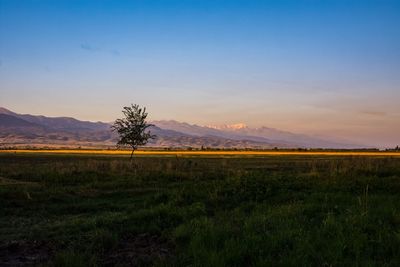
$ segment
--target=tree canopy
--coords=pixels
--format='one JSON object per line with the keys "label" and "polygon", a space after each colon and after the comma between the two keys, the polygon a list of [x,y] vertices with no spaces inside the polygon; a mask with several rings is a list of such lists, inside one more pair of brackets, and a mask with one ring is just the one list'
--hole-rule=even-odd
{"label": "tree canopy", "polygon": [[156,138],[156,136],[151,134],[150,130],[147,130],[149,127],[154,126],[146,121],[148,114],[145,107],[141,108],[138,104],[131,104],[131,106],[127,106],[123,108],[122,112],[124,117],[115,121],[112,127],[112,130],[118,133],[119,137],[117,144],[117,146],[121,147],[128,146],[132,149],[131,158],[132,158],[134,152],[139,146],[143,146],[147,144],[150,139]]}

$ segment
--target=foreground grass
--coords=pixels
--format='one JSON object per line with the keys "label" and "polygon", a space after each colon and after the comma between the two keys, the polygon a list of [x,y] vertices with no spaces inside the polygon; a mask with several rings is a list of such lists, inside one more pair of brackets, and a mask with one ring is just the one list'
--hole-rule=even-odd
{"label": "foreground grass", "polygon": [[[32,250],[33,245],[43,256],[36,261],[49,266],[153,265],[166,266],[395,266],[400,266],[400,158],[380,157],[336,157],[304,155],[300,156],[287,155],[276,157],[138,157],[132,165],[126,157],[110,156],[74,155],[0,154],[0,261],[11,260],[1,249],[10,251],[10,243]],[[26,249],[14,249],[14,253],[24,254]]]}

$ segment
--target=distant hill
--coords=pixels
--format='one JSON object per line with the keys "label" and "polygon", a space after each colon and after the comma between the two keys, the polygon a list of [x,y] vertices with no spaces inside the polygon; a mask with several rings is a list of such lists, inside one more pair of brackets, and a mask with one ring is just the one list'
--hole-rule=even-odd
{"label": "distant hill", "polygon": [[226,138],[234,140],[244,140],[253,141],[259,143],[269,144],[270,146],[298,148],[360,148],[360,145],[346,144],[318,138],[301,134],[297,134],[267,127],[251,128],[242,123],[230,125],[214,126],[203,126],[193,125],[172,120],[163,120],[161,121],[153,121],[152,123],[163,129],[175,130],[187,134],[197,136],[213,136],[222,138]]}
{"label": "distant hill", "polygon": [[[319,148],[356,148],[360,146],[341,144],[304,135],[296,134],[266,127],[256,128],[250,128],[243,124],[216,126],[201,126],[170,120],[172,121],[153,121],[154,126],[150,130],[157,135],[157,139],[151,141],[148,146],[165,147],[178,147],[183,148],[187,147],[236,148],[296,148],[300,147]],[[71,117],[54,117],[38,116],[27,114],[19,114],[0,107],[0,144],[4,146],[21,145],[43,145],[76,146],[110,147],[115,146],[117,136],[111,131],[110,124],[102,122],[81,121]]]}
{"label": "distant hill", "polygon": [[4,114],[0,114],[0,128],[12,128],[27,127],[31,128],[32,127],[37,127],[41,128],[40,125],[35,124],[11,115]]}
{"label": "distant hill", "polygon": [[16,117],[21,119],[35,124],[40,125],[53,129],[72,131],[100,131],[109,130],[110,125],[106,123],[100,122],[81,121],[73,118],[67,117],[55,117],[37,116],[26,114],[18,114],[4,108],[0,108],[0,114],[4,114]]}
{"label": "distant hill", "polygon": [[352,148],[356,145],[349,144],[345,144],[328,140],[326,140],[302,134],[298,134],[267,127],[254,128],[250,128],[241,122],[240,124],[217,126],[208,126],[214,129],[217,129],[224,132],[237,134],[243,136],[259,137],[266,138],[270,140],[275,140],[275,142],[282,142],[302,147],[321,148]]}
{"label": "distant hill", "polygon": [[45,145],[49,144],[58,145],[86,145],[91,146],[112,144],[112,135],[109,124],[99,122],[95,123],[91,122],[81,121],[71,118],[64,117],[54,118],[42,116],[37,116],[26,114],[18,114],[4,108],[0,108],[0,144],[5,146],[10,145],[24,145],[41,144]]}

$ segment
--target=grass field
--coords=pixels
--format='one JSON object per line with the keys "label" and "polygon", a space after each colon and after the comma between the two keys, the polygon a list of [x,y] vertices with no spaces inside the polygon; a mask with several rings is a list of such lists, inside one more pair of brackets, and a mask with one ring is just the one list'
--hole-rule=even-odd
{"label": "grass field", "polygon": [[185,153],[165,154],[141,152],[131,163],[127,155],[93,152],[83,153],[52,151],[10,151],[0,153],[0,266],[36,265],[49,266],[400,266],[400,157],[390,154],[327,154],[323,153],[279,154],[236,153],[232,154]]}

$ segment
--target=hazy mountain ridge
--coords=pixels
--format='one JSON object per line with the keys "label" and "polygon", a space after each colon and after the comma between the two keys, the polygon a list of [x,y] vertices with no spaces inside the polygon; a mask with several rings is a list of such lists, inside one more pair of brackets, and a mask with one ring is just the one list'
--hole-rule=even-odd
{"label": "hazy mountain ridge", "polygon": [[4,145],[21,144],[47,144],[70,145],[83,143],[90,145],[97,143],[110,143],[112,138],[109,124],[80,121],[73,118],[63,117],[54,118],[42,116],[37,116],[26,114],[18,114],[4,108],[0,108],[0,144]]}
{"label": "hazy mountain ridge", "polygon": [[[331,148],[347,148],[356,146],[347,145],[319,139],[300,134],[296,134],[266,127],[256,128],[249,128],[243,123],[231,125],[215,126],[203,126],[170,120],[151,121],[154,125],[150,129],[158,138],[150,141],[148,145],[159,147],[203,147],[226,148],[271,148],[275,147],[286,148],[306,147]],[[38,116],[27,114],[18,114],[4,108],[0,108],[0,145],[27,144],[83,145],[92,146],[115,146],[117,137],[111,130],[110,123],[83,121],[68,117],[54,117]]]}
{"label": "hazy mountain ridge", "polygon": [[275,147],[271,144],[267,144],[262,142],[258,142],[250,140],[237,140],[215,136],[210,135],[204,136],[191,135],[180,132],[174,131],[175,130],[162,129],[156,126],[150,128],[150,130],[153,134],[157,135],[157,139],[149,141],[149,145],[159,147],[188,147],[199,148],[203,147],[222,148],[270,148]]}
{"label": "hazy mountain ridge", "polygon": [[227,132],[239,134],[242,136],[253,137],[259,137],[266,138],[270,140],[274,140],[276,142],[285,142],[289,144],[294,144],[298,146],[311,147],[324,147],[341,148],[344,146],[349,147],[353,147],[354,145],[345,144],[341,143],[310,136],[303,134],[292,133],[287,131],[283,131],[278,129],[266,127],[265,126],[257,128],[249,128],[246,124],[242,123],[237,123],[239,124],[216,126],[206,126],[214,129],[218,129],[222,131]]}
{"label": "hazy mountain ridge", "polygon": [[229,132],[223,131],[205,126],[201,126],[194,124],[193,125],[186,123],[182,122],[178,122],[174,120],[170,120],[166,121],[160,120],[162,121],[153,121],[152,123],[163,129],[174,130],[187,134],[197,136],[212,136],[216,137],[227,138],[235,140],[240,140],[247,139],[252,140],[256,142],[262,142],[270,144],[274,142],[264,137],[248,136],[246,137],[242,135],[233,132]]}
{"label": "hazy mountain ridge", "polygon": [[81,121],[74,118],[68,117],[48,117],[40,115],[18,114],[4,108],[0,108],[0,114],[4,114],[14,116],[18,118],[22,119],[28,122],[54,129],[69,130],[77,130],[96,131],[100,131],[109,130],[110,125],[106,123],[100,122]]}
{"label": "hazy mountain ridge", "polygon": [[175,130],[191,135],[204,136],[214,136],[236,140],[247,140],[261,143],[265,143],[279,147],[293,147],[316,148],[357,148],[361,147],[360,145],[348,144],[322,139],[302,134],[298,134],[267,127],[253,128],[248,127],[246,124],[242,123],[227,125],[216,126],[212,125],[202,126],[178,122],[174,120],[162,120],[160,121],[153,121],[152,123],[164,129]]}

